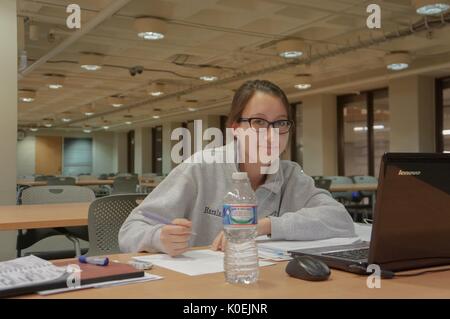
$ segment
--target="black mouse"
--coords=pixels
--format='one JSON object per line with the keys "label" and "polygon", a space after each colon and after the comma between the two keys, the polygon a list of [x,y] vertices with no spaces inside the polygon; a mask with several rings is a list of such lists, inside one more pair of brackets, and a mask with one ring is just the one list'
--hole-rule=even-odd
{"label": "black mouse", "polygon": [[312,281],[323,281],[328,279],[330,275],[330,269],[325,263],[318,259],[314,258],[310,256],[296,256],[287,264],[286,269],[287,274],[293,277],[305,280]]}

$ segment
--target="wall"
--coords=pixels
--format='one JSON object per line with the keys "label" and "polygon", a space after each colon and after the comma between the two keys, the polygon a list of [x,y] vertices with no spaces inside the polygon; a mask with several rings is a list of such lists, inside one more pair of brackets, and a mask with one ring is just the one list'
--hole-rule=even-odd
{"label": "wall", "polygon": [[81,138],[92,137],[93,141],[93,174],[98,175],[104,173],[116,172],[117,168],[113,164],[117,162],[117,157],[123,157],[123,154],[116,153],[115,142],[115,133],[107,132],[101,132],[90,134],[62,132],[60,131],[50,131],[34,134],[28,134],[23,141],[17,141],[17,176],[28,176],[35,173],[35,152],[36,140],[35,135],[50,136],[77,137]]}

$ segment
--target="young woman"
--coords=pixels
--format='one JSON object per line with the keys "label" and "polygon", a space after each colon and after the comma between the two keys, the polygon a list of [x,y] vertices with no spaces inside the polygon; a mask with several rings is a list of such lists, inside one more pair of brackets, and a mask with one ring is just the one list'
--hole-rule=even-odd
{"label": "young woman", "polygon": [[[252,187],[257,197],[258,235],[270,235],[273,240],[315,240],[336,237],[355,237],[353,222],[343,205],[334,200],[327,191],[315,188],[313,179],[305,174],[297,163],[289,161],[280,161],[278,170],[274,173],[261,174],[261,162],[248,161],[249,155],[247,150],[244,161],[235,163],[181,163],[147,197],[130,215],[119,232],[119,241],[122,252],[164,252],[172,256],[182,254],[191,246],[204,246],[211,245],[214,250],[223,250],[225,242],[222,230],[222,201],[232,184],[232,173],[238,171],[247,172]],[[257,130],[277,128],[279,141],[278,151],[280,155],[285,150],[293,124],[289,110],[290,106],[286,96],[280,88],[269,81],[253,80],[242,85],[235,94],[228,120],[228,127]],[[170,220],[170,224],[159,223],[155,218],[148,218],[147,213],[156,214]],[[258,147],[271,147],[271,141],[269,133],[265,144],[258,140]],[[225,152],[225,146],[214,150],[216,152]]]}

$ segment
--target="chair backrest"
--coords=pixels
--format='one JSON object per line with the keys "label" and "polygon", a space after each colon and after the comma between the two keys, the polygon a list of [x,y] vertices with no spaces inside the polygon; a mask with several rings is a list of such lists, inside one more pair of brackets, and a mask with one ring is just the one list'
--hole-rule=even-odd
{"label": "chair backrest", "polygon": [[22,204],[54,204],[59,203],[82,202],[91,202],[95,199],[95,195],[93,191],[89,188],[85,187],[73,186],[38,186],[25,189],[22,193]]}
{"label": "chair backrest", "polygon": [[92,202],[89,208],[88,222],[89,240],[90,245],[87,256],[94,256],[120,253],[118,238],[119,230],[133,209],[138,206],[139,202],[143,200],[146,196],[145,194],[125,194],[123,195],[113,195],[99,198]]}
{"label": "chair backrest", "polygon": [[125,194],[136,193],[137,191],[137,187],[139,183],[138,178],[137,176],[119,176],[114,179],[113,185],[113,189],[112,194]]}
{"label": "chair backrest", "polygon": [[73,177],[66,177],[62,176],[60,177],[49,177],[47,180],[47,185],[75,185],[76,183],[76,179]]}
{"label": "chair backrest", "polygon": [[321,179],[316,179],[314,180],[315,184],[315,187],[327,190],[329,191],[332,181],[330,179],[320,178]]}
{"label": "chair backrest", "polygon": [[[376,177],[372,176],[354,176],[352,177],[355,184],[376,184],[378,183],[378,179]],[[362,196],[372,196],[374,192],[370,191],[362,191],[360,192]]]}
{"label": "chair backrest", "polygon": [[96,180],[97,178],[96,176],[92,175],[81,175],[77,178],[79,181],[84,180]]}
{"label": "chair backrest", "polygon": [[[330,187],[334,185],[345,184],[354,184],[353,180],[349,177],[345,176],[325,176],[322,178],[331,180],[331,183]],[[352,192],[332,192],[332,196],[336,199],[342,199],[351,201],[353,199]]]}

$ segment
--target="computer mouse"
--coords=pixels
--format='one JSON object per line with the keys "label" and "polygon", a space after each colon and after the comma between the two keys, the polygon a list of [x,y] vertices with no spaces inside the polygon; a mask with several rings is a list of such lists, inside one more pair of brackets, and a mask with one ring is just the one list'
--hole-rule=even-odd
{"label": "computer mouse", "polygon": [[294,257],[291,261],[289,261],[286,267],[286,272],[291,276],[299,279],[311,281],[323,281],[328,279],[330,275],[330,269],[325,263],[318,259],[306,255],[304,256],[298,256]]}

